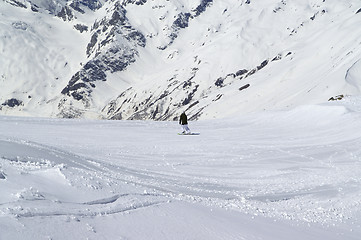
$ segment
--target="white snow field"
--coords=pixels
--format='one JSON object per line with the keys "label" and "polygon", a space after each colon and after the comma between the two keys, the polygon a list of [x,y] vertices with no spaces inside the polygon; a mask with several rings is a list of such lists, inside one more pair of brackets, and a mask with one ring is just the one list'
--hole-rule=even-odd
{"label": "white snow field", "polygon": [[0,239],[227,239],[265,239],[269,240],[292,239],[308,240],[313,239],[361,239],[361,125],[360,98],[350,96],[342,101],[320,105],[301,106],[287,111],[268,111],[246,115],[231,119],[190,122],[190,129],[202,134],[198,136],[178,136],[178,122],[75,120],[32,118],[0,116]]}

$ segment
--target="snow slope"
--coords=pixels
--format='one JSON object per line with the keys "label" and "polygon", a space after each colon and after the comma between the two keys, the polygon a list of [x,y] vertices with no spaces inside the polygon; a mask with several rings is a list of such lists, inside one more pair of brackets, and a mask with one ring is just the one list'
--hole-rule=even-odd
{"label": "snow slope", "polygon": [[301,239],[359,239],[361,231],[361,151],[360,130],[361,120],[360,97],[348,97],[341,101],[320,105],[303,106],[284,111],[267,111],[222,120],[211,120],[191,122],[190,129],[201,132],[199,136],[177,136],[179,126],[174,122],[65,120],[40,118],[0,117],[0,239],[225,239]]}
{"label": "snow slope", "polygon": [[38,12],[33,12],[29,9],[17,8],[2,1],[1,3],[0,23],[1,27],[0,50],[2,56],[0,60],[1,88],[0,101],[3,105],[8,99],[17,99],[22,103],[17,107],[13,108],[4,104],[1,109],[2,114],[41,116],[51,116],[58,112],[57,107],[59,99],[59,93],[70,78],[73,71],[79,67],[79,63],[85,59],[85,54],[79,46],[86,45],[87,40],[62,21],[60,19],[52,17],[46,13]]}

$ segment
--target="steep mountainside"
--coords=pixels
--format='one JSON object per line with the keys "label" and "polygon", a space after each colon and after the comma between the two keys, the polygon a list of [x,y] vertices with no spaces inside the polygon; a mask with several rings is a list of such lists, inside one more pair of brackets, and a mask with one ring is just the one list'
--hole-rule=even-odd
{"label": "steep mountainside", "polygon": [[302,104],[325,102],[330,98],[339,94],[352,95],[360,93],[361,51],[361,3],[357,0],[330,1],[326,0],[275,0],[263,1],[241,0],[193,0],[107,0],[2,0],[0,6],[0,114],[64,117],[80,117],[118,119],[142,119],[171,120],[176,118],[180,112],[186,110],[192,119],[213,118],[266,109],[280,109]]}

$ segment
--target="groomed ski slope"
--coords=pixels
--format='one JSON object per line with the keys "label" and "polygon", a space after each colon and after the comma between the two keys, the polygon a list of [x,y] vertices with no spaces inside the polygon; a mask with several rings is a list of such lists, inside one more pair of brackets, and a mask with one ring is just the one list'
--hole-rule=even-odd
{"label": "groomed ski slope", "polygon": [[361,232],[361,126],[360,98],[350,97],[343,101],[318,105],[303,106],[284,111],[249,114],[232,119],[191,122],[189,128],[202,134],[198,136],[178,136],[179,128],[176,122],[130,121],[104,121],[28,118],[0,116],[0,239],[228,239],[306,240],[318,239],[359,239]]}

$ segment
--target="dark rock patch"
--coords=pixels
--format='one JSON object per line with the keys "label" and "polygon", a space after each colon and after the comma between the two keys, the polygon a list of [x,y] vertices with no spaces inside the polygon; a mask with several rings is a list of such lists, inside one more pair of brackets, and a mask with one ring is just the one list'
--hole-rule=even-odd
{"label": "dark rock patch", "polygon": [[125,5],[130,4],[143,5],[148,1],[146,0],[126,0],[122,3]]}
{"label": "dark rock patch", "polygon": [[219,100],[223,95],[224,94],[218,94],[215,99],[211,100],[214,102]]}
{"label": "dark rock patch", "polygon": [[198,5],[196,9],[193,10],[193,13],[194,11],[196,17],[200,15],[201,13],[205,12],[206,8],[212,4],[213,0],[202,0],[200,4],[201,5]]}
{"label": "dark rock patch", "polygon": [[90,41],[87,46],[87,50],[86,52],[89,58],[89,55],[90,57],[92,51],[98,40],[98,37],[99,31],[98,31],[94,33],[93,34]]}
{"label": "dark rock patch", "polygon": [[191,108],[198,104],[200,102],[198,101],[193,102],[195,103],[190,104],[188,108],[185,110],[187,111]]}
{"label": "dark rock patch", "polygon": [[189,13],[183,13],[183,12],[179,14],[178,15],[177,19],[173,22],[172,28],[175,29],[183,28],[187,28],[189,24],[189,20],[191,16],[191,14]]}
{"label": "dark rock patch", "polygon": [[280,54],[279,54],[271,60],[273,61],[271,62],[276,61],[277,61],[282,59],[282,55]]}
{"label": "dark rock patch", "polygon": [[93,11],[94,11],[102,7],[102,5],[100,1],[98,0],[81,0],[80,3],[85,6],[92,10]]}
{"label": "dark rock patch", "polygon": [[182,104],[183,106],[189,104],[193,98],[194,96],[194,95],[198,89],[199,85],[196,85],[194,89],[193,88],[192,92],[189,93],[187,97],[183,100]]}
{"label": "dark rock patch", "polygon": [[2,180],[6,179],[6,174],[4,172],[0,171],[0,181],[2,178]]}
{"label": "dark rock patch", "polygon": [[27,6],[20,2],[15,0],[8,0],[8,4],[9,3],[14,6],[27,9]]}
{"label": "dark rock patch", "polygon": [[257,69],[253,69],[252,70],[251,69],[245,77],[246,77],[246,78],[256,73]]}
{"label": "dark rock patch", "polygon": [[80,2],[76,1],[77,2],[72,2],[69,6],[75,10],[76,11],[82,14],[86,13],[85,12],[81,7],[80,9]]}
{"label": "dark rock patch", "polygon": [[93,11],[94,11],[102,7],[102,3],[98,0],[74,0],[69,6],[79,13],[84,14],[85,12],[82,7],[86,7]]}
{"label": "dark rock patch", "polygon": [[36,4],[32,4],[31,6],[31,10],[34,12],[39,12],[38,8],[39,10],[39,8]]}
{"label": "dark rock patch", "polygon": [[238,71],[234,74],[238,77],[239,76],[241,76],[247,73],[249,71],[245,69],[243,69]]}
{"label": "dark rock patch", "polygon": [[342,94],[340,95],[339,95],[332,97],[329,99],[327,100],[330,101],[338,101],[343,99],[344,97],[344,95]]}
{"label": "dark rock patch", "polygon": [[74,16],[72,10],[67,6],[63,7],[62,9],[56,16],[62,19],[64,20],[62,21],[70,21],[74,19]]}
{"label": "dark rock patch", "polygon": [[248,88],[249,86],[250,88],[250,84],[247,84],[239,88],[239,91],[241,91]]}
{"label": "dark rock patch", "polygon": [[261,64],[262,65],[257,66],[257,69],[258,71],[265,67],[268,63],[268,60],[264,60]]}
{"label": "dark rock patch", "polygon": [[217,79],[215,83],[216,86],[219,87],[223,87],[224,80],[225,79],[221,77]]}
{"label": "dark rock patch", "polygon": [[1,105],[3,106],[7,106],[12,108],[22,105],[23,103],[22,101],[14,98],[12,98],[7,100]]}
{"label": "dark rock patch", "polygon": [[80,32],[83,33],[83,32],[87,32],[88,30],[88,26],[80,24],[76,24],[75,26],[74,24],[74,28]]}

